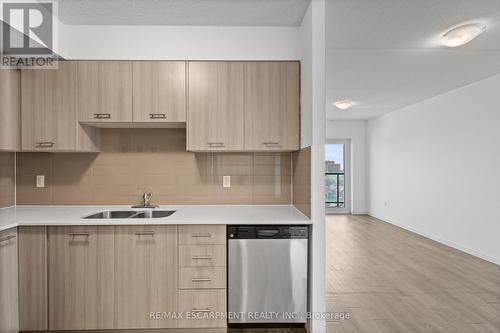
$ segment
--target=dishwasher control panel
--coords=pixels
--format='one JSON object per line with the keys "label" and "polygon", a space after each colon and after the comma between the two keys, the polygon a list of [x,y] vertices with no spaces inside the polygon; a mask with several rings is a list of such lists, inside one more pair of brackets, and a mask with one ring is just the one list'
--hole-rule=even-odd
{"label": "dishwasher control panel", "polygon": [[309,227],[303,225],[297,226],[265,225],[259,226],[255,225],[249,226],[241,225],[233,226],[229,225],[227,229],[227,235],[228,239],[308,239],[309,233]]}

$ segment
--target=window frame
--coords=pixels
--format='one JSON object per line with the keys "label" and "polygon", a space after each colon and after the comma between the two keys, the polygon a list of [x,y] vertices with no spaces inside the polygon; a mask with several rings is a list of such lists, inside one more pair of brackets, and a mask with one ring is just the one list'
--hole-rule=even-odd
{"label": "window frame", "polygon": [[[325,199],[325,210],[326,214],[351,214],[351,150],[351,139],[327,139],[325,143],[325,164],[326,162],[326,145],[333,144],[344,144],[344,207],[327,207],[326,196]],[[328,173],[325,169],[325,180]]]}

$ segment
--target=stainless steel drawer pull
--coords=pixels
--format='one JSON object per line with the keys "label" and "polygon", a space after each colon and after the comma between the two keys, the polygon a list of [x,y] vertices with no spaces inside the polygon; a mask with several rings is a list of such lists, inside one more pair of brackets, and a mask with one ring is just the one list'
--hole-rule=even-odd
{"label": "stainless steel drawer pull", "polygon": [[156,234],[155,233],[154,231],[137,231],[139,232],[135,232],[135,235],[139,236],[143,236],[147,235],[151,236]]}
{"label": "stainless steel drawer pull", "polygon": [[15,236],[17,235],[10,235],[8,236],[7,236],[3,238],[0,239],[0,243],[7,242],[17,237]]}
{"label": "stainless steel drawer pull", "polygon": [[193,256],[192,259],[197,260],[210,260],[213,258],[210,256]]}
{"label": "stainless steel drawer pull", "polygon": [[191,281],[194,282],[210,282],[213,280],[210,278],[192,278]]}
{"label": "stainless steel drawer pull", "polygon": [[269,146],[278,146],[281,144],[278,142],[263,142],[264,145]]}
{"label": "stainless steel drawer pull", "polygon": [[197,238],[207,238],[212,237],[212,234],[210,233],[200,233],[196,234],[193,234],[192,237]]}
{"label": "stainless steel drawer pull", "polygon": [[155,114],[149,114],[151,120],[152,119],[166,119],[166,114],[159,114],[153,113]]}
{"label": "stainless steel drawer pull", "polygon": [[94,119],[111,119],[111,114],[107,113],[95,113],[94,115]]}
{"label": "stainless steel drawer pull", "polygon": [[213,312],[209,309],[199,309],[194,308],[191,312],[195,312],[204,313]]}
{"label": "stainless steel drawer pull", "polygon": [[36,142],[36,146],[34,147],[39,148],[50,148],[54,146],[56,144],[53,142]]}
{"label": "stainless steel drawer pull", "polygon": [[74,237],[78,236],[82,236],[89,237],[90,235],[90,233],[88,232],[75,232],[71,233],[68,233],[68,236]]}
{"label": "stainless steel drawer pull", "polygon": [[211,147],[224,147],[224,143],[222,142],[208,142],[208,145]]}

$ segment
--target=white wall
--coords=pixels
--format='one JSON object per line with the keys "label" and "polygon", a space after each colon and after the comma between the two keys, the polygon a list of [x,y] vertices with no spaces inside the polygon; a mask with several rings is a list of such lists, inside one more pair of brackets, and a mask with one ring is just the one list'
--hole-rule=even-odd
{"label": "white wall", "polygon": [[304,16],[300,29],[301,59],[301,137],[301,148],[310,147],[312,143],[312,36],[312,6],[310,6]]}
{"label": "white wall", "polygon": [[370,214],[376,217],[500,264],[500,190],[500,75],[499,75],[369,121],[367,136],[369,159],[369,204]]}
{"label": "white wall", "polygon": [[366,176],[367,172],[366,167],[366,121],[327,121],[326,128],[326,139],[351,139],[351,169],[351,210],[353,214],[367,214],[367,199]]}
{"label": "white wall", "polygon": [[[325,242],[325,217],[324,194],[324,149],[325,139],[326,107],[325,56],[325,0],[312,0],[301,26],[302,52],[304,59],[301,71],[302,85],[301,107],[302,117],[301,125],[302,139],[302,147],[311,145],[311,201],[312,235],[311,272],[312,279],[310,287],[310,310],[317,314],[325,311],[325,257],[326,253]],[[325,320],[317,319],[311,322],[311,333],[325,333]]]}
{"label": "white wall", "polygon": [[146,59],[155,60],[161,59],[166,60],[299,60],[301,56],[300,33],[300,27],[264,27],[186,26],[80,26],[66,25],[60,27],[61,39],[61,53],[68,59],[129,59],[142,60]]}

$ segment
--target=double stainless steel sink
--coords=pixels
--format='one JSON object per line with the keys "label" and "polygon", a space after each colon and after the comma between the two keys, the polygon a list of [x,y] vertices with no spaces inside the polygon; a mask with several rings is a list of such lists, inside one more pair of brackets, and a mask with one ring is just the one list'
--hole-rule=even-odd
{"label": "double stainless steel sink", "polygon": [[83,217],[85,219],[118,219],[139,218],[162,218],[167,217],[171,215],[176,212],[173,210],[122,210],[118,211],[104,211],[93,214]]}

